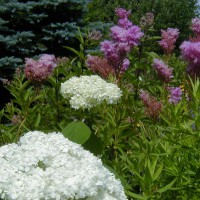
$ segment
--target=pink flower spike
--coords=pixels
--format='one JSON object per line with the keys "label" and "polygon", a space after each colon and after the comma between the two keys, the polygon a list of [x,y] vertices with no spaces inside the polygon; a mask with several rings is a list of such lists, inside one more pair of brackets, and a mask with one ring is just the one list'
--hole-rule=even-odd
{"label": "pink flower spike", "polygon": [[115,73],[113,67],[111,66],[106,58],[102,58],[97,56],[88,55],[87,57],[86,64],[90,70],[104,78],[108,78],[110,75],[114,75]]}
{"label": "pink flower spike", "polygon": [[25,67],[24,72],[26,77],[33,82],[41,83],[42,82],[46,80],[51,74],[56,65],[57,65],[56,62],[55,56],[46,54],[43,54],[40,59],[37,61],[30,58],[26,58],[25,61]]}
{"label": "pink flower spike", "polygon": [[169,87],[167,88],[170,94],[169,98],[169,102],[173,104],[177,104],[178,102],[182,100],[182,92],[180,87]]}
{"label": "pink flower spike", "polygon": [[141,90],[139,96],[145,107],[145,111],[146,115],[155,119],[158,118],[159,115],[162,109],[162,103],[158,101],[156,101],[158,100],[147,92],[148,91]]}
{"label": "pink flower spike", "polygon": [[128,11],[122,8],[116,8],[115,11],[116,15],[120,17],[119,18],[123,19],[124,18],[128,18],[128,17],[131,13],[130,9],[129,11]]}
{"label": "pink flower spike", "polygon": [[124,19],[119,19],[118,23],[118,27],[119,26],[126,29],[131,28],[129,27],[133,26],[133,23],[132,22],[127,19],[129,18],[122,18]]}
{"label": "pink flower spike", "polygon": [[193,32],[197,35],[199,35],[200,33],[200,18],[195,18],[193,19],[192,20],[192,24],[191,28]]}
{"label": "pink flower spike", "polygon": [[125,59],[123,62],[122,67],[120,73],[123,74],[129,67],[130,63],[129,59]]}
{"label": "pink flower spike", "polygon": [[56,61],[56,59],[54,55],[44,54],[43,54],[38,61],[46,65],[50,65],[48,66],[54,68],[57,66]]}
{"label": "pink flower spike", "polygon": [[162,39],[163,40],[159,41],[159,43],[163,50],[166,54],[171,54],[175,47],[175,43],[178,38],[179,34],[179,30],[177,29],[171,28],[166,29],[168,30],[161,30]]}
{"label": "pink flower spike", "polygon": [[194,77],[196,76],[200,77],[200,42],[196,42],[186,41],[182,43],[180,47],[182,56],[187,62],[188,60],[187,72],[190,76]]}
{"label": "pink flower spike", "polygon": [[152,66],[156,71],[158,75],[160,78],[161,79],[165,82],[167,83],[170,82],[170,81],[173,77],[172,73],[172,69],[167,66],[163,61],[158,59],[154,59],[153,62]]}

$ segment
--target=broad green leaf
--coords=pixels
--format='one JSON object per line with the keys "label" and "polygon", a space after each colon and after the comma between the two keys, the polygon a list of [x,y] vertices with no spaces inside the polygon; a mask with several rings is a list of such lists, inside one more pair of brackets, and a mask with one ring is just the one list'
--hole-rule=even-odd
{"label": "broad green leaf", "polygon": [[88,150],[95,155],[99,155],[101,154],[103,150],[103,146],[102,142],[95,134],[91,134],[89,139],[83,144],[83,147],[87,150]]}
{"label": "broad green leaf", "polygon": [[73,142],[80,144],[84,144],[90,137],[91,133],[90,129],[84,122],[78,121],[80,122],[72,122],[65,127],[62,131],[63,135],[67,138]]}

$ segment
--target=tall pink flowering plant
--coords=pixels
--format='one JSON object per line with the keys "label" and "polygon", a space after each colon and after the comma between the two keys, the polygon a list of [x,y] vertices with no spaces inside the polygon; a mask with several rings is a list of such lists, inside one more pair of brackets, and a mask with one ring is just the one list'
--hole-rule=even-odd
{"label": "tall pink flowering plant", "polygon": [[[128,68],[130,64],[130,62],[128,58],[127,57],[133,47],[137,46],[143,34],[140,28],[132,23],[128,18],[132,11],[128,11],[122,8],[117,8],[115,11],[118,17],[119,17],[118,24],[110,28],[111,34],[110,33],[111,40],[104,40],[101,44],[101,48],[100,48],[103,53],[105,58],[112,67],[114,70],[117,79],[119,79],[120,75],[124,73]],[[89,67],[92,68],[92,66]]]}

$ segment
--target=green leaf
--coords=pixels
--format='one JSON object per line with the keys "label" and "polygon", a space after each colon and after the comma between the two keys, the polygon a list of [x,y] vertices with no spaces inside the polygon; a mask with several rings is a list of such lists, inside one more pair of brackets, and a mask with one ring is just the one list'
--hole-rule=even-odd
{"label": "green leaf", "polygon": [[154,59],[155,58],[160,58],[160,57],[157,53],[153,52],[149,52],[146,54],[150,57]]}
{"label": "green leaf", "polygon": [[161,119],[165,122],[168,124],[166,125],[171,125],[171,123],[162,115],[160,115]]}
{"label": "green leaf", "polygon": [[30,81],[27,81],[23,83],[21,90],[25,90],[25,89],[30,83]]}
{"label": "green leaf", "polygon": [[161,193],[165,192],[165,191],[170,189],[175,182],[176,180],[176,178],[167,185],[157,191],[157,192]]}
{"label": "green leaf", "polygon": [[27,89],[24,95],[24,100],[27,101],[29,96],[30,96],[30,95],[32,88],[32,87],[28,89]]}
{"label": "green leaf", "polygon": [[78,34],[77,39],[81,42],[79,43],[84,44],[84,40],[82,34],[80,30],[80,28],[78,28],[78,30],[79,36]]}
{"label": "green leaf", "polygon": [[147,200],[147,197],[142,196],[128,191],[126,193],[130,196],[134,198],[143,200]]}
{"label": "green leaf", "polygon": [[159,40],[163,38],[160,36],[153,36],[151,37],[150,37],[146,39],[147,41],[150,40]]}
{"label": "green leaf", "polygon": [[153,181],[157,179],[160,175],[163,169],[163,163],[162,163],[159,168],[156,172],[153,177]]}
{"label": "green leaf", "polygon": [[62,46],[65,48],[69,50],[75,54],[76,55],[80,57],[81,55],[78,51],[73,48],[66,46]]}
{"label": "green leaf", "polygon": [[72,122],[65,127],[62,131],[63,135],[67,138],[73,142],[80,144],[84,144],[90,137],[91,133],[90,129],[84,122],[78,121],[80,122]]}
{"label": "green leaf", "polygon": [[39,128],[38,127],[41,121],[41,115],[42,114],[38,113],[37,118],[35,121],[34,126],[35,128]]}
{"label": "green leaf", "polygon": [[57,82],[56,84],[56,79],[52,76],[50,76],[47,80],[53,87],[57,87],[56,86]]}
{"label": "green leaf", "polygon": [[87,150],[88,150],[95,155],[100,155],[102,153],[103,149],[103,144],[101,140],[94,134],[91,134],[89,139],[83,144],[83,147]]}
{"label": "green leaf", "polygon": [[109,119],[108,119],[111,124],[115,127],[117,126],[115,122],[114,116],[111,116],[113,115],[106,110],[106,112],[108,116]]}
{"label": "green leaf", "polygon": [[157,157],[155,160],[152,161],[151,162],[149,158],[147,164],[148,162],[148,166],[151,178],[153,177],[155,170],[155,169],[157,162]]}

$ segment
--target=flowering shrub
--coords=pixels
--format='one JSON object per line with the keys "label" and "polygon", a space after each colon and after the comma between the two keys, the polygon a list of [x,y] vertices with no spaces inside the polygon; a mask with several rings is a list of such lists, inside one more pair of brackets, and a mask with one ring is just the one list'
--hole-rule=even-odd
{"label": "flowering shrub", "polygon": [[52,199],[80,199],[85,198],[88,200],[98,199],[105,200],[125,200],[127,199],[123,191],[123,188],[120,182],[103,166],[101,161],[90,153],[77,144],[65,139],[63,135],[59,133],[44,134],[43,132],[33,131],[25,134],[17,144],[11,144],[0,147],[0,194],[3,199],[15,200]]}
{"label": "flowering shrub", "polygon": [[138,26],[132,24],[132,22],[128,20],[128,16],[132,13],[131,12],[121,8],[117,8],[119,9],[116,9],[116,13],[119,18],[118,25],[111,27],[111,35],[112,41],[106,40],[101,43],[101,50],[104,54],[104,55],[115,69],[116,73],[122,73],[126,70],[128,69],[130,63],[128,59],[127,58],[127,53],[129,53],[133,47],[137,46],[139,43],[140,38],[144,35],[143,34]]}
{"label": "flowering shrub", "polygon": [[[112,71],[110,68],[106,67],[108,69],[110,69],[110,73],[114,72],[118,80],[120,77],[120,75],[124,73],[128,68],[130,64],[130,62],[128,58],[127,57],[133,47],[137,46],[143,34],[140,28],[132,23],[128,18],[132,11],[128,11],[122,8],[116,8],[116,13],[119,18],[118,25],[116,25],[110,28],[111,34],[110,33],[111,39],[112,40],[105,40],[101,42],[101,46],[100,48],[104,55],[104,58],[108,64],[112,67]],[[97,68],[95,64],[87,62],[88,66],[92,69],[96,69],[94,70],[97,71]],[[101,76],[103,74],[100,72]],[[102,71],[101,68],[99,71]]]}
{"label": "flowering shrub", "polygon": [[105,100],[108,104],[112,104],[117,103],[117,102],[120,98],[122,95],[121,89],[117,87],[117,85],[109,83],[102,79],[98,76],[97,75],[93,75],[91,76],[90,76],[73,77],[61,84],[61,92],[64,97],[68,99],[69,99],[71,107],[75,109],[86,108],[90,109],[91,108],[100,104]]}
{"label": "flowering shrub", "polygon": [[33,82],[35,82],[39,83],[44,81],[51,75],[52,71],[56,66],[56,60],[55,56],[46,54],[43,54],[38,61],[34,60],[30,58],[26,58],[25,67],[24,71],[27,78]]}

